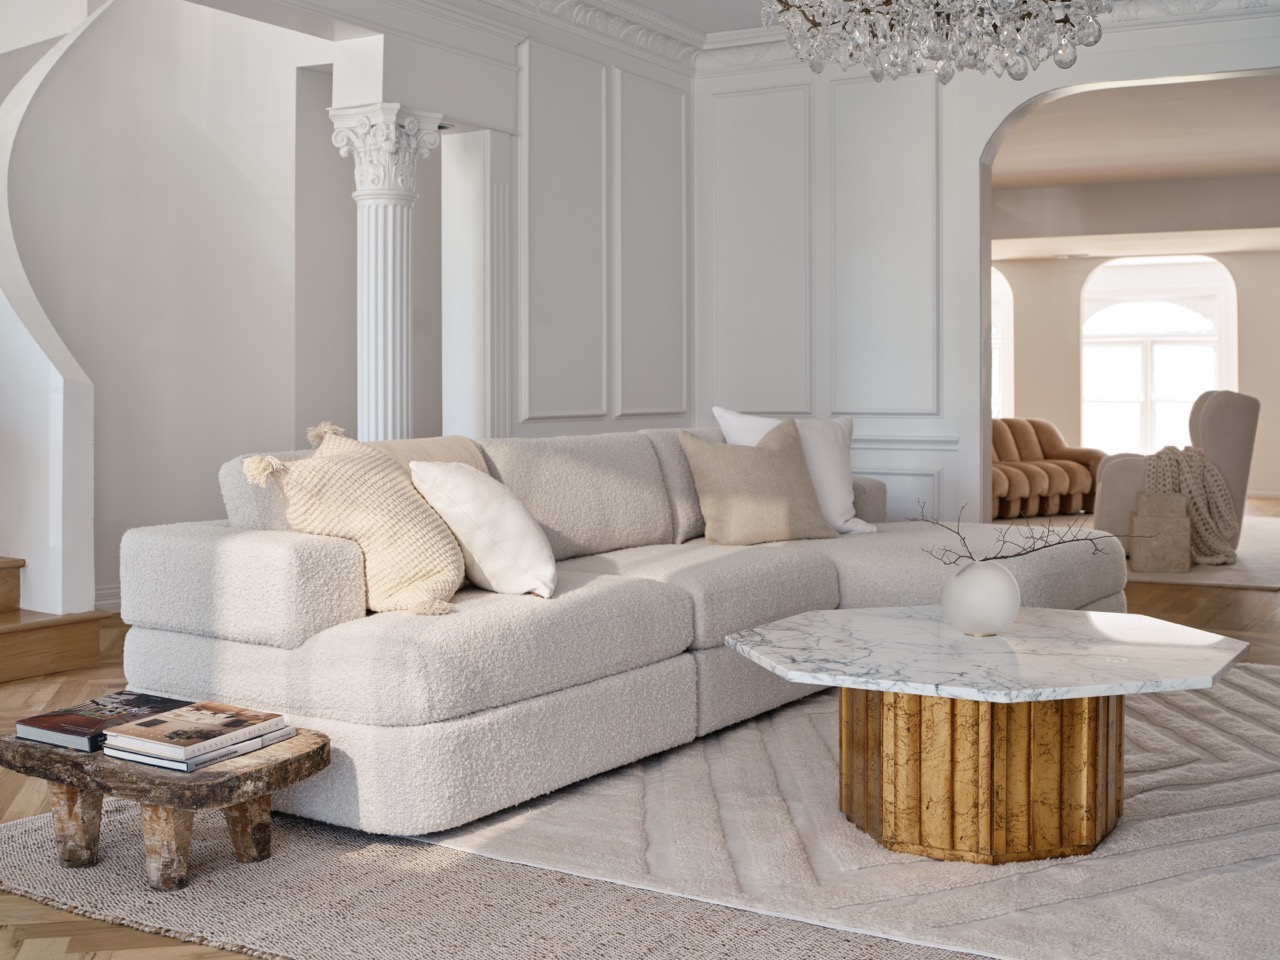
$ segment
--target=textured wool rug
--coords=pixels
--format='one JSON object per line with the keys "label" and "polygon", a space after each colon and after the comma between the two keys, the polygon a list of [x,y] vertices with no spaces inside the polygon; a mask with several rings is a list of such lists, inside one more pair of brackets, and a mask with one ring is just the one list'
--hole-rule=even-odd
{"label": "textured wool rug", "polygon": [[1280,590],[1280,517],[1245,516],[1243,523],[1240,546],[1237,551],[1238,558],[1235,564],[1218,566],[1194,565],[1188,573],[1145,573],[1129,570],[1129,579],[1136,582],[1163,583],[1255,589],[1274,591]]}
{"label": "textured wool rug", "polygon": [[843,819],[837,805],[837,701],[830,691],[679,749],[432,839],[436,844],[501,859],[867,933],[1017,960],[1225,958],[1259,960],[1280,954],[1280,667],[1237,666],[1211,690],[1127,697],[1125,814],[1114,832],[1091,856],[995,867],[939,862],[888,852]]}
{"label": "textured wool rug", "polygon": [[[137,804],[107,799],[104,809],[100,864],[88,869],[64,869],[56,864],[51,823],[47,815],[0,825],[0,888],[89,917],[261,957],[300,960],[420,960],[528,960],[548,958],[775,960],[798,957],[819,960],[963,960],[966,955],[884,940],[494,860],[405,839],[381,838],[278,815],[273,820],[273,857],[260,864],[235,863],[221,815],[202,813],[195,818],[189,887],[169,894],[150,891],[143,879],[141,832]],[[0,929],[0,958],[11,960],[6,938]]]}

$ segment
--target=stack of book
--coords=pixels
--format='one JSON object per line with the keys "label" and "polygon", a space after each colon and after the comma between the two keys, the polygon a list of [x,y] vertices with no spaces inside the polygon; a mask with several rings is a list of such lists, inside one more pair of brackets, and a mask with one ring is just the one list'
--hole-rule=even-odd
{"label": "stack of book", "polygon": [[180,707],[143,719],[111,727],[106,732],[105,754],[117,758],[189,772],[229,758],[249,753],[294,736],[296,729],[287,725],[281,715],[205,701]]}
{"label": "stack of book", "polygon": [[195,703],[122,690],[91,701],[17,721],[17,737],[84,751],[103,750],[109,756],[186,772],[190,772],[231,757],[243,755],[292,737],[296,732],[281,715],[210,702]]}

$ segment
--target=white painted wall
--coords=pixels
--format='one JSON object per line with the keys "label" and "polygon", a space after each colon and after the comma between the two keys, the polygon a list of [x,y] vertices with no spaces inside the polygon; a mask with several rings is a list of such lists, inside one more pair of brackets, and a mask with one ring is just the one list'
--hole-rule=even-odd
{"label": "white painted wall", "polygon": [[[1047,418],[1056,424],[1070,443],[1080,442],[1080,326],[1082,289],[1091,272],[1106,258],[1074,260],[1031,260],[1001,261],[998,265],[1013,287],[1015,308],[1016,416]],[[1261,399],[1262,409],[1249,488],[1252,495],[1280,496],[1280,386],[1274,373],[1274,359],[1280,355],[1280,325],[1276,322],[1280,291],[1280,252],[1220,253],[1205,250],[1228,268],[1236,284],[1238,363],[1238,390]]]}
{"label": "white painted wall", "polygon": [[517,293],[509,432],[520,436],[630,429],[690,423],[688,220],[687,202],[689,78],[675,71],[658,69],[600,49],[562,48],[529,40],[522,48],[520,127],[525,133],[516,141]]}
{"label": "white painted wall", "polygon": [[[1023,82],[964,74],[942,89],[926,76],[880,84],[830,68],[822,76],[756,52],[724,51],[700,63],[695,89],[698,378],[696,410],[701,421],[715,402],[768,412],[791,412],[809,385],[808,412],[820,416],[843,410],[855,414],[854,469],[884,478],[890,487],[889,517],[912,514],[917,497],[949,517],[967,503],[973,517],[989,499],[989,322],[990,162],[1006,129],[1040,97],[1054,97],[1091,85],[1280,67],[1280,15],[1258,10],[1259,16],[1190,23],[1168,22],[1111,30],[1067,72],[1047,65]],[[1030,402],[1018,382],[1018,410]],[[778,350],[780,327],[792,338]],[[750,221],[755,233],[744,238],[742,223]],[[742,289],[760,292],[756,301],[742,295]]]}
{"label": "white painted wall", "polygon": [[135,525],[224,516],[216,481],[217,464],[245,450],[292,448],[300,442],[295,420],[294,241],[295,74],[298,66],[327,59],[331,44],[192,5],[161,0],[119,0],[102,11],[91,36],[68,52],[23,120],[9,182],[19,249],[34,288],[58,332],[96,385],[96,582],[109,593],[116,582],[119,537]]}

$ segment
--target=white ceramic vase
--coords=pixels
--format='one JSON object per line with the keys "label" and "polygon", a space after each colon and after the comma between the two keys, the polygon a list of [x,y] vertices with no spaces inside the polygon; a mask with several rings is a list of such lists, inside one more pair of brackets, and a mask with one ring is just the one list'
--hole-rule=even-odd
{"label": "white ceramic vase", "polygon": [[995,560],[972,561],[957,570],[944,587],[942,601],[945,617],[953,627],[971,636],[990,636],[998,634],[1011,625],[1020,610],[1020,591],[1015,577],[1001,564]]}

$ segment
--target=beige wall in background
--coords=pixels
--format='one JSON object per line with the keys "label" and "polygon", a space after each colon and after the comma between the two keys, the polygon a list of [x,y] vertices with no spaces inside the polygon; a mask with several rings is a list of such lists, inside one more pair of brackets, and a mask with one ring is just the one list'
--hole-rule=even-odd
{"label": "beige wall in background", "polygon": [[1056,425],[1070,444],[1078,444],[1080,440],[1080,314],[1081,290],[1090,273],[1106,259],[1050,260],[1001,261],[995,264],[1010,283],[1014,300],[1014,416],[1046,418]]}
{"label": "beige wall in background", "polygon": [[[1090,273],[1108,257],[1075,260],[1030,260],[1002,261],[994,264],[1009,280],[1014,295],[1015,391],[1015,416],[1047,418],[1058,426],[1070,444],[1080,441],[1080,293]],[[1280,252],[1212,254],[1231,271],[1237,287],[1238,313],[1239,391],[1260,398],[1262,411],[1249,486],[1251,495],[1280,495],[1280,380],[1274,370],[1280,347]]]}

